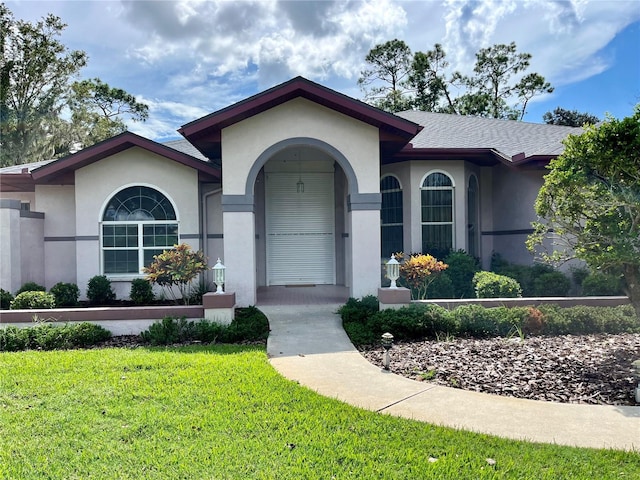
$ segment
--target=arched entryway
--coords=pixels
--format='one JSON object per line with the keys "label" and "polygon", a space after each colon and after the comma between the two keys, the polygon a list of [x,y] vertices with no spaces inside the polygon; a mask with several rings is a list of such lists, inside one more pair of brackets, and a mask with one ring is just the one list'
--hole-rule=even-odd
{"label": "arched entryway", "polygon": [[289,286],[345,285],[345,253],[348,236],[346,228],[347,190],[347,177],[335,158],[330,153],[316,145],[285,145],[272,154],[257,174],[254,187],[257,271],[257,287]]}

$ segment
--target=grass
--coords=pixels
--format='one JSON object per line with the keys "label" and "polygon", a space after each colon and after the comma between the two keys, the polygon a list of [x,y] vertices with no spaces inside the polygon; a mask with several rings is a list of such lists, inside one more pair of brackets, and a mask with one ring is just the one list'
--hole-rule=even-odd
{"label": "grass", "polygon": [[5,479],[133,479],[347,479],[494,478],[576,479],[638,478],[640,473],[639,453],[574,448],[510,441],[480,434],[467,433],[361,410],[321,396],[279,376],[269,364],[263,347],[220,346],[179,348],[86,350],[41,352],[32,351],[0,354],[0,478]]}

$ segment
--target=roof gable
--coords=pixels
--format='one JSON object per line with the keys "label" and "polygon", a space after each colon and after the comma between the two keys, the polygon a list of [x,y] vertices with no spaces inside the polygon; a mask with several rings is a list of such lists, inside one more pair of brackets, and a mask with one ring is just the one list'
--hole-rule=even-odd
{"label": "roof gable", "polygon": [[382,150],[398,150],[414,137],[421,129],[419,125],[411,121],[386,112],[301,77],[297,77],[284,83],[182,126],[178,131],[210,159],[220,158],[221,130],[227,127],[296,98],[301,97],[368,124],[379,128]]}
{"label": "roof gable", "polygon": [[134,147],[138,147],[150,152],[177,162],[186,166],[196,169],[204,180],[215,181],[220,181],[220,171],[217,167],[185,153],[127,131],[121,134],[40,167],[31,172],[32,179],[38,183],[50,181],[54,179],[68,178],[76,170],[103,159]]}

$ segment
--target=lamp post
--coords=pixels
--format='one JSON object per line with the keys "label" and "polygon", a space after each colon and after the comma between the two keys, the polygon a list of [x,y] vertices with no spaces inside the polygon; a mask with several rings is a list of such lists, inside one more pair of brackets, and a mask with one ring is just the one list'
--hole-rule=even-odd
{"label": "lamp post", "polygon": [[214,275],[214,282],[216,285],[216,294],[224,294],[223,287],[225,281],[225,273],[226,267],[221,263],[221,259],[218,257],[217,262],[213,268]]}
{"label": "lamp post", "polygon": [[382,335],[382,345],[385,350],[384,361],[384,369],[389,371],[390,361],[390,355],[389,350],[392,348],[394,337],[391,333],[387,332]]}
{"label": "lamp post", "polygon": [[390,260],[386,264],[386,276],[390,279],[391,283],[389,288],[393,289],[397,289],[396,281],[399,277],[400,263],[395,259],[395,254],[392,254]]}

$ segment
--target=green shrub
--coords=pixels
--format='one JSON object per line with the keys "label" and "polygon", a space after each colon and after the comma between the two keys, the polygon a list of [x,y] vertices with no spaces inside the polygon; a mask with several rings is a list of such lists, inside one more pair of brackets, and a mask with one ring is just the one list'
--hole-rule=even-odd
{"label": "green shrub", "polygon": [[112,289],[111,282],[105,275],[98,275],[91,278],[88,283],[87,296],[91,305],[108,305],[112,303],[116,300],[116,295]]}
{"label": "green shrub", "polygon": [[41,292],[47,291],[45,287],[34,282],[26,282],[26,283],[22,285],[20,289],[16,292],[16,296],[20,294],[21,293],[29,291],[43,291]]}
{"label": "green shrub", "polygon": [[11,327],[0,329],[0,351],[18,351],[28,349],[50,350],[57,349],[65,349],[79,347],[85,347],[96,344],[107,339],[112,335],[109,331],[98,325],[86,322],[75,324],[56,325],[42,322],[32,327],[21,328]]}
{"label": "green shrub", "polygon": [[136,278],[131,282],[130,299],[134,305],[147,305],[153,302],[154,298],[154,295],[151,283],[147,280],[142,278]]}
{"label": "green shrub", "polygon": [[236,309],[234,318],[231,323],[223,330],[221,339],[224,343],[234,343],[246,341],[257,341],[267,339],[269,332],[269,325],[267,317],[255,306],[248,306],[250,307]]}
{"label": "green shrub", "polygon": [[491,263],[491,270],[495,273],[513,278],[519,283],[522,291],[522,295],[527,297],[536,296],[545,296],[536,292],[536,279],[545,274],[552,273],[557,270],[548,265],[537,263],[530,265],[521,265],[511,263],[505,260],[498,254],[493,253]]}
{"label": "green shrub", "polygon": [[453,284],[448,271],[436,274],[434,279],[428,287],[427,290],[427,298],[434,299],[447,299],[456,298]]}
{"label": "green shrub", "polygon": [[522,291],[518,282],[512,278],[491,272],[482,271],[475,274],[473,278],[473,282],[475,289],[477,298],[511,298],[521,296]]}
{"label": "green shrub", "polygon": [[463,249],[449,254],[444,260],[448,267],[446,274],[450,279],[452,283],[454,295],[452,298],[475,298],[475,293],[473,283],[473,278],[476,273],[481,270],[478,260],[468,254]]}
{"label": "green shrub", "polygon": [[178,319],[168,316],[163,318],[160,322],[156,322],[150,326],[147,330],[141,333],[141,336],[144,341],[155,345],[167,345],[183,341],[193,340],[193,322],[188,322],[184,316]]}
{"label": "green shrub", "polygon": [[343,322],[352,323],[365,323],[368,318],[379,311],[379,303],[378,298],[372,295],[368,295],[361,299],[349,298],[346,303],[339,308],[337,312],[342,318]]}
{"label": "green shrub", "polygon": [[41,291],[26,291],[17,295],[14,300],[10,304],[10,309],[14,310],[21,309],[53,309],[56,305],[56,301],[54,295]]}
{"label": "green shrub", "polygon": [[537,308],[544,314],[545,323],[543,334],[552,335],[610,333],[614,334],[621,333],[640,333],[640,324],[633,308],[629,305],[614,307],[597,307],[577,306],[566,308],[562,308],[556,305],[542,305]]}
{"label": "green shrub", "polygon": [[143,340],[154,345],[167,345],[179,342],[198,341],[209,343],[214,342],[234,343],[263,340],[267,338],[269,331],[269,325],[266,316],[255,306],[236,309],[235,317],[229,325],[224,325],[203,319],[197,322],[187,321],[185,317],[180,318],[166,317],[150,326],[147,330],[140,334]]}
{"label": "green shrub", "polygon": [[11,303],[14,298],[14,297],[10,292],[3,290],[5,289],[0,289],[0,309],[9,309]]}
{"label": "green shrub", "polygon": [[622,280],[619,276],[603,274],[604,273],[593,273],[589,275],[583,280],[582,287],[582,294],[586,296],[596,296],[619,295],[623,295],[623,285]]}
{"label": "green shrub", "polygon": [[74,283],[70,283],[58,282],[50,289],[50,293],[54,295],[56,302],[57,307],[69,306],[74,306],[78,304],[78,298],[80,293],[78,286]]}
{"label": "green shrub", "polygon": [[543,273],[533,280],[533,295],[537,297],[542,297],[565,296],[567,295],[571,287],[571,283],[568,277],[559,271],[553,271],[551,272]]}

